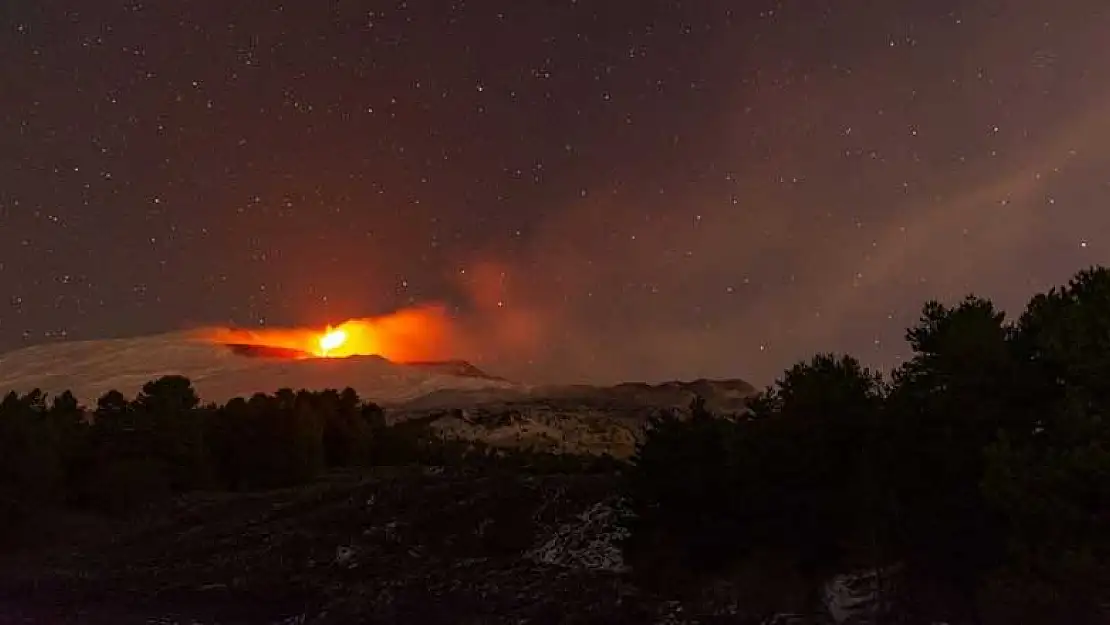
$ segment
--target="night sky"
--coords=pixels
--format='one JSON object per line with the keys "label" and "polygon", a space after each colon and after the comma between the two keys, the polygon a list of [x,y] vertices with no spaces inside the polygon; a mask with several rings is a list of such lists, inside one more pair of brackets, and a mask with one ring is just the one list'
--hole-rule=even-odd
{"label": "night sky", "polygon": [[[721,0],[229,1],[9,0],[0,9],[0,255],[0,350],[53,341],[137,335],[211,324],[318,325],[440,301],[488,348],[465,356],[504,376],[548,381],[732,377],[767,383],[791,363],[819,351],[848,351],[887,368],[907,353],[902,334],[928,298],[951,300],[973,291],[1017,312],[1031,294],[1062,282],[1083,266],[1110,263],[1110,4],[1104,0],[754,1]],[[501,339],[514,332],[528,334],[527,344]]]}

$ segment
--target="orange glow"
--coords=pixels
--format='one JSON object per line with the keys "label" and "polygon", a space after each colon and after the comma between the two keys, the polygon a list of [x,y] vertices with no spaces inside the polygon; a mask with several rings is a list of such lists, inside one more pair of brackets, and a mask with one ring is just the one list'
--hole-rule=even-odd
{"label": "orange glow", "polygon": [[342,328],[334,329],[329,326],[323,335],[318,339],[318,355],[322,357],[329,357],[330,353],[344,345],[347,339],[347,334]]}
{"label": "orange glow", "polygon": [[354,356],[378,355],[397,362],[443,359],[455,357],[452,353],[454,345],[451,322],[444,309],[439,306],[426,306],[401,310],[379,317],[353,319],[325,328],[267,328],[250,330],[231,328],[207,328],[197,331],[195,335],[199,340],[222,344],[277,348],[299,352],[301,358],[342,358]]}

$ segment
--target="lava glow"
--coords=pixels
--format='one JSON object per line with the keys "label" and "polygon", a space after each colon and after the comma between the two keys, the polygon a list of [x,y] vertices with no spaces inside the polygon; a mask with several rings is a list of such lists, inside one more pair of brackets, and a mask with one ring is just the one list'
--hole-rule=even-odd
{"label": "lava glow", "polygon": [[347,333],[341,328],[333,328],[329,326],[323,335],[321,335],[318,341],[318,355],[321,357],[330,357],[331,352],[343,346],[347,340]]}
{"label": "lava glow", "polygon": [[200,340],[227,345],[252,346],[287,350],[301,358],[342,358],[356,356],[377,355],[398,362],[441,359],[451,357],[453,348],[451,323],[443,308],[435,305],[403,310],[379,317],[352,319],[336,325],[323,328],[265,328],[259,329],[207,328],[195,333]]}

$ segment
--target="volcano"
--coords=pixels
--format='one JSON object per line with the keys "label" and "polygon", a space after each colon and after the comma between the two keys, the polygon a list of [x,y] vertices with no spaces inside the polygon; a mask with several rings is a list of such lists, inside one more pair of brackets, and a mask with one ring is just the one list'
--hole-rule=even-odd
{"label": "volcano", "polygon": [[[416,418],[447,438],[484,441],[488,445],[581,453],[603,453],[626,458],[641,439],[649,417],[662,411],[678,414],[686,412],[695,396],[705,399],[710,410],[721,415],[741,414],[755,389],[744,380],[700,380],[654,384],[631,382],[612,386],[523,384],[496,377],[463,360],[435,359],[392,360],[380,355],[330,356],[318,338],[328,333],[321,330],[310,341],[288,340],[275,345],[262,341],[258,333],[232,332],[218,336],[247,340],[223,342],[193,331],[130,338],[50,343],[0,354],[0,392],[41,390],[53,396],[69,389],[83,406],[94,407],[99,397],[113,389],[133,398],[145,383],[165,375],[187,376],[203,401],[222,404],[233,398],[274,392],[282,388],[315,390],[353,388],[361,398],[384,406],[389,423]],[[301,334],[282,333],[281,337],[297,337]]]}
{"label": "volcano", "polygon": [[12,390],[22,393],[36,388],[53,395],[69,389],[85,406],[95,406],[97,399],[111,389],[133,397],[147,381],[166,375],[188,376],[203,401],[223,403],[232,398],[287,387],[295,389],[353,388],[364,398],[385,404],[400,403],[443,390],[470,391],[489,388],[512,388],[518,386],[489,374],[468,363],[456,361],[419,361],[407,364],[372,355],[324,358],[301,348],[250,343],[223,343],[200,338],[193,332],[180,332],[129,338],[51,343],[24,348],[0,355],[0,389],[5,392]]}

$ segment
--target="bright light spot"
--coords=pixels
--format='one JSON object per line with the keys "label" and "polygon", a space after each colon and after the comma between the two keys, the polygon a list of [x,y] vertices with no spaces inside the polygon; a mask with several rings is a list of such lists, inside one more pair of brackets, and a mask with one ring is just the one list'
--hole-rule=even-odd
{"label": "bright light spot", "polygon": [[231,346],[253,346],[275,348],[291,352],[289,358],[345,358],[355,356],[378,356],[396,362],[446,359],[455,356],[454,346],[457,335],[445,308],[440,305],[426,305],[396,311],[382,316],[349,319],[326,327],[281,327],[269,326],[246,329],[213,327],[197,329],[196,339]]}
{"label": "bright light spot", "polygon": [[325,333],[319,339],[319,348],[321,357],[326,357],[334,350],[344,345],[347,340],[347,333],[342,329],[334,329],[329,326]]}

